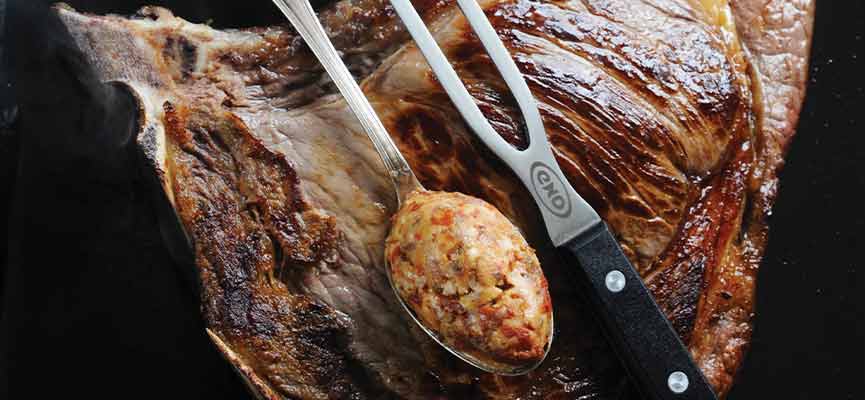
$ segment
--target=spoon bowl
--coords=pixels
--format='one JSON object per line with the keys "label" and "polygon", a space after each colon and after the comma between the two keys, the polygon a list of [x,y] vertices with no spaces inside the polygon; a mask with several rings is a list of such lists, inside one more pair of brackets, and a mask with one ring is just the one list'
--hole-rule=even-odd
{"label": "spoon bowl", "polygon": [[415,312],[405,301],[397,289],[392,277],[392,269],[386,259],[385,266],[387,279],[399,303],[416,325],[443,348],[458,358],[471,365],[484,371],[500,375],[509,376],[514,376],[523,375],[535,369],[546,359],[552,344],[554,333],[554,318],[550,318],[550,331],[543,356],[532,363],[521,365],[511,365],[477,357],[469,352],[461,351],[456,349],[449,345],[434,331],[428,328],[419,318]]}

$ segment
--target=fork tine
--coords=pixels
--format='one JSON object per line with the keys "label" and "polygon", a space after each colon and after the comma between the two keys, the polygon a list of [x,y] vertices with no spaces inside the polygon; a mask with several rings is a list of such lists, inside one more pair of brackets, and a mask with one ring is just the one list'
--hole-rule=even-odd
{"label": "fork tine", "polygon": [[[391,0],[391,3],[408,30],[436,76],[462,116],[469,126],[486,145],[499,157],[507,162],[519,160],[521,152],[506,141],[495,131],[484,116],[437,43],[409,0]],[[498,69],[507,73],[505,81],[516,97],[521,110],[525,114],[526,109],[534,109],[534,115],[538,114],[533,98],[514,63],[478,5],[472,0],[467,0],[469,4],[463,5],[463,1],[458,2],[462,10],[468,9],[472,16],[467,13],[471,26],[475,29]],[[544,127],[537,122],[527,120],[530,136],[530,148],[534,140],[539,125],[541,135]],[[480,20],[476,17],[480,11]]]}
{"label": "fork tine", "polygon": [[548,141],[535,99],[518,67],[476,0],[456,0],[459,6],[473,30],[478,37],[517,102],[528,129],[529,139],[529,147]]}
{"label": "fork tine", "polygon": [[[409,0],[390,0],[392,4],[450,98],[477,137],[517,175],[538,204],[551,239],[558,246],[596,227],[601,221],[600,217],[567,181],[556,160],[541,120],[537,103],[521,73],[476,0],[457,0],[461,9],[514,96],[523,115],[529,133],[529,147],[519,150],[503,139],[490,125],[461,81]],[[558,211],[553,211],[551,196],[565,202]]]}

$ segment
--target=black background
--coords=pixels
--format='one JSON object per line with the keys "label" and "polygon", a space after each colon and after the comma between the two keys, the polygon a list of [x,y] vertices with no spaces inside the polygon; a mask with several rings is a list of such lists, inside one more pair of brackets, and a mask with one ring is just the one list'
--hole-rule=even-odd
{"label": "black background", "polygon": [[[191,286],[181,276],[165,250],[155,226],[149,198],[135,171],[135,162],[126,137],[116,133],[126,131],[133,117],[126,97],[109,89],[97,88],[74,72],[75,62],[60,56],[64,43],[57,40],[56,23],[46,17],[44,0],[12,0],[6,6],[4,42],[0,52],[12,68],[0,68],[0,225],[9,232],[8,240],[0,241],[0,283],[4,288],[0,307],[0,399],[64,397],[189,398],[247,398],[243,385],[206,339]],[[771,223],[771,238],[759,276],[755,329],[751,349],[729,399],[865,399],[865,297],[860,234],[865,228],[865,203],[860,196],[865,188],[865,14],[862,1],[823,1],[818,3],[808,93],[782,179],[780,193]],[[81,11],[129,14],[142,4],[168,4],[176,14],[197,22],[211,21],[217,27],[263,25],[282,21],[268,1],[80,1],[67,1]]]}

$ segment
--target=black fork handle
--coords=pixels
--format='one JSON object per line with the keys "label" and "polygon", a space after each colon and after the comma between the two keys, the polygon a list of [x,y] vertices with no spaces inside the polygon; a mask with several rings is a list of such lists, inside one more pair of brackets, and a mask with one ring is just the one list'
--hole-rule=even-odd
{"label": "black fork handle", "polygon": [[573,268],[575,278],[586,286],[588,298],[593,302],[608,338],[638,389],[648,398],[659,400],[717,400],[716,396],[671,325],[656,303],[605,224],[601,223],[594,230],[564,244],[560,248],[575,256],[582,268]]}

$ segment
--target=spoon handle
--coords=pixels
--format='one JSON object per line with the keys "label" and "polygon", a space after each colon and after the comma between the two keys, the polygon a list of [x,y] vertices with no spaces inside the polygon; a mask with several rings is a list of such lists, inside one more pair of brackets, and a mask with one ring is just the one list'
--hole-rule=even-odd
{"label": "spoon handle", "polygon": [[410,167],[389,135],[376,113],[340,57],[320,23],[308,0],[273,0],[274,4],[279,8],[302,37],[320,62],[337,87],[377,150],[395,186],[399,200],[403,200],[407,194],[422,187],[418,182]]}

